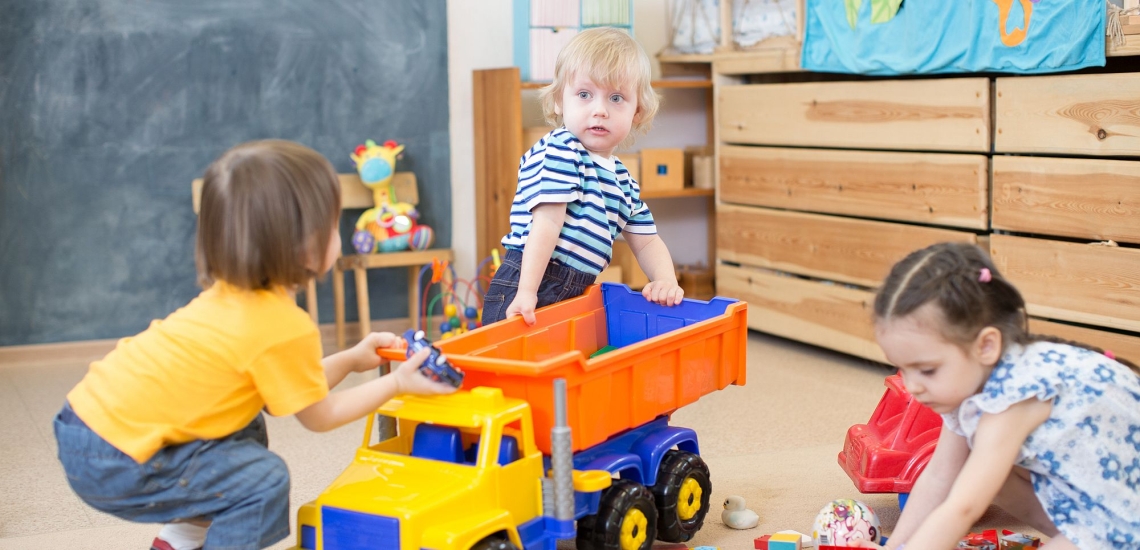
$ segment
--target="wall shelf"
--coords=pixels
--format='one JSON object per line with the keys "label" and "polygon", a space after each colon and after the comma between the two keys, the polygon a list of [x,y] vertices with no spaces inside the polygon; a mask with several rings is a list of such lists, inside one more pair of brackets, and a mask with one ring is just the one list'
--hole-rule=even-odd
{"label": "wall shelf", "polygon": [[[652,87],[656,89],[683,89],[687,88],[702,89],[712,89],[712,81],[708,79],[667,79],[665,80],[656,80],[651,83]],[[535,90],[540,89],[550,84],[549,82],[522,82],[520,87],[524,90]]]}
{"label": "wall shelf", "polygon": [[710,197],[714,196],[714,189],[685,188],[684,189],[671,191],[642,193],[639,197],[643,200],[647,200],[666,198],[696,197],[705,196]]}

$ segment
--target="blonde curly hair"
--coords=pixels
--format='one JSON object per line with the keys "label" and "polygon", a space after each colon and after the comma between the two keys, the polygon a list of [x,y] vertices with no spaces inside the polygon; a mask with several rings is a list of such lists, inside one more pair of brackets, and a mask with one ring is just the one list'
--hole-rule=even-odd
{"label": "blonde curly hair", "polygon": [[635,40],[622,30],[610,27],[599,27],[585,30],[574,37],[559,53],[556,61],[554,81],[540,90],[540,96],[545,118],[551,125],[560,126],[564,123],[558,112],[565,88],[576,76],[584,75],[597,84],[609,87],[633,86],[636,90],[638,115],[635,119],[628,142],[636,135],[640,135],[648,131],[660,105],[660,98],[651,86],[652,68],[649,57]]}

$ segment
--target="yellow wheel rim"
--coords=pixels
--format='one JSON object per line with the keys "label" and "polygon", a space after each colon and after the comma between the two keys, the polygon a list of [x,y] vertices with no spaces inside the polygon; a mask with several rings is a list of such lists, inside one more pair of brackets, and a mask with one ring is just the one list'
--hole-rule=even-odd
{"label": "yellow wheel rim", "polygon": [[683,521],[691,520],[700,511],[703,491],[702,487],[696,479],[689,477],[685,479],[680,488],[677,506],[678,517]]}
{"label": "yellow wheel rim", "polygon": [[647,519],[643,512],[636,508],[631,508],[625,515],[622,521],[621,526],[620,545],[622,550],[636,550],[642,547],[646,543],[647,533]]}

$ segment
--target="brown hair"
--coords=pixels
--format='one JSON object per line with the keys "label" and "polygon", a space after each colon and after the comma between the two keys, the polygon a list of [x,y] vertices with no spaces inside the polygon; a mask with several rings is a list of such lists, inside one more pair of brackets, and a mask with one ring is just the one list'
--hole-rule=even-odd
{"label": "brown hair", "polygon": [[[942,319],[942,336],[948,341],[964,346],[972,342],[985,327],[992,326],[1001,331],[1003,350],[1010,343],[1025,345],[1039,341],[1062,343],[1104,353],[1100,348],[1051,336],[1029,333],[1026,305],[1019,291],[998,271],[985,251],[973,244],[949,242],[936,244],[912,253],[894,265],[875,298],[874,313],[876,323],[908,315],[928,303],[935,304]],[[1131,361],[1116,359],[1140,374],[1140,370]],[[983,270],[988,270],[988,280],[983,280]]]}
{"label": "brown hair", "polygon": [[220,280],[245,289],[266,289],[279,286],[293,287],[303,285],[317,275],[310,266],[323,261],[326,248],[337,226],[340,210],[340,186],[337,174],[327,159],[315,151],[297,143],[280,140],[264,140],[240,144],[227,151],[207,168],[201,193],[201,203],[196,243],[196,260],[199,283],[205,288]]}
{"label": "brown hair", "polygon": [[634,122],[632,130],[626,141],[630,142],[635,135],[647,132],[659,108],[660,98],[652,88],[652,67],[649,57],[635,40],[624,31],[610,27],[599,27],[586,30],[576,35],[558,54],[555,66],[555,76],[553,82],[541,90],[540,97],[545,118],[552,124],[561,125],[563,121],[554,108],[560,105],[565,88],[574,77],[583,74],[598,84],[616,87],[629,84],[635,88],[637,95],[637,106],[640,117]]}

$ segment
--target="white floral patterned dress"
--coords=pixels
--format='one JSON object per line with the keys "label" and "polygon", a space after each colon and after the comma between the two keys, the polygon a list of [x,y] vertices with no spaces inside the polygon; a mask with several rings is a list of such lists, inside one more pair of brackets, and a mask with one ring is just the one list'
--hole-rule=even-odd
{"label": "white floral patterned dress", "polygon": [[956,411],[943,415],[944,427],[966,437],[971,446],[982,413],[998,413],[1018,402],[1032,398],[1054,401],[1051,416],[1026,439],[1022,446],[1016,464],[1030,471],[1035,493],[1056,527],[1082,550],[1140,549],[1140,378],[1126,366],[1091,350],[1050,342],[1036,342],[1024,347],[1012,346],[995,367],[980,393],[965,400]]}

